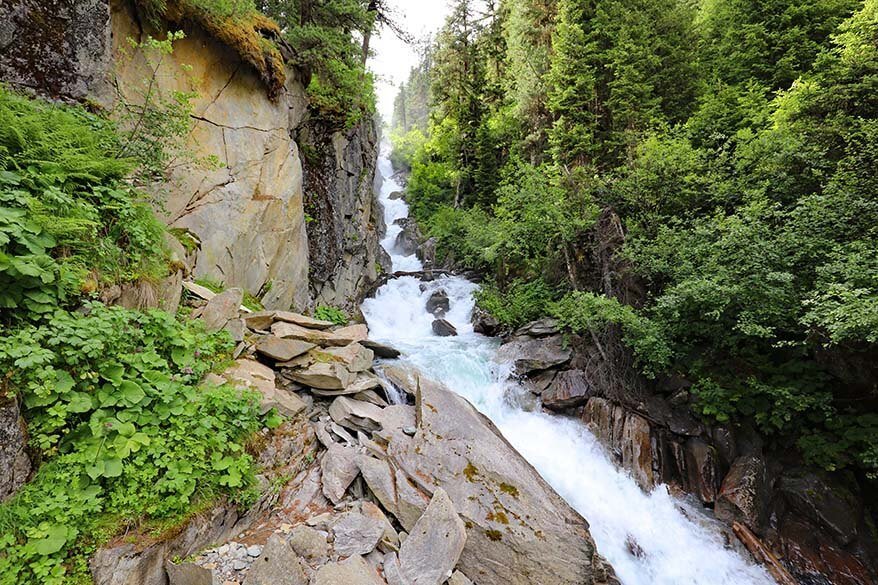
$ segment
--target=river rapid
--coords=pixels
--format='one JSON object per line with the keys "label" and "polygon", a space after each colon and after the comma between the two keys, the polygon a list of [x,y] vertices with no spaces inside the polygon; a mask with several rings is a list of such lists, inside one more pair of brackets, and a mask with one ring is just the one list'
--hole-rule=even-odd
{"label": "river rapid", "polygon": [[[391,344],[404,353],[402,359],[469,400],[498,427],[505,437],[539,472],[569,504],[587,519],[600,553],[611,563],[624,585],[769,585],[774,582],[765,571],[726,546],[718,525],[701,512],[696,504],[670,496],[665,486],[659,486],[645,494],[624,470],[617,469],[596,439],[580,421],[521,409],[514,397],[524,391],[508,378],[510,366],[496,360],[499,341],[474,333],[470,319],[474,304],[475,283],[450,275],[425,284],[410,276],[391,280],[361,306],[373,339]],[[391,256],[394,271],[421,271],[422,265],[416,256],[402,256],[394,244],[402,228],[393,222],[408,215],[408,206],[402,199],[390,200],[390,193],[403,190],[393,178],[393,167],[384,152],[377,163],[383,182],[379,195],[388,229],[382,244]],[[424,307],[431,294],[441,288],[450,297],[450,309],[445,318],[457,328],[458,337],[439,337],[432,333],[433,316]]]}

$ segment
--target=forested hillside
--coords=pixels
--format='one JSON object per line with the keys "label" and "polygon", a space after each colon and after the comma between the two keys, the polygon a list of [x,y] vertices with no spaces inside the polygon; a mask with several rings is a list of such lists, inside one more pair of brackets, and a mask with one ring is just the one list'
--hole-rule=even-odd
{"label": "forested hillside", "polygon": [[[878,2],[871,0],[684,1],[680,0],[507,0],[484,3],[456,0],[450,18],[397,101],[394,136],[396,161],[410,170],[406,196],[427,235],[436,238],[440,257],[449,265],[477,269],[487,278],[478,302],[509,328],[543,316],[553,316],[571,332],[590,333],[617,326],[648,380],[682,380],[693,411],[707,421],[753,426],[771,448],[826,470],[852,472],[873,494],[878,466],[878,118]],[[416,96],[427,94],[432,108],[426,118]]]}

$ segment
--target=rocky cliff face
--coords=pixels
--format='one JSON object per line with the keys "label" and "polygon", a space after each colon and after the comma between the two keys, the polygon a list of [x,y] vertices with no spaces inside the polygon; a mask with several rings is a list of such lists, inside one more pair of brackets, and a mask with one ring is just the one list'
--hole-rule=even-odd
{"label": "rocky cliff face", "polygon": [[[288,70],[286,86],[276,100],[271,100],[259,75],[235,53],[196,27],[185,30],[186,38],[175,43],[173,55],[165,56],[153,77],[156,60],[130,44],[159,34],[142,21],[129,0],[50,1],[16,0],[0,5],[0,75],[10,83],[56,99],[88,101],[109,109],[120,102],[138,103],[150,83],[153,94],[192,93],[194,127],[187,144],[197,160],[213,157],[221,164],[208,166],[180,161],[163,190],[165,219],[173,227],[190,232],[200,243],[191,263],[194,276],[241,288],[261,298],[267,308],[307,308],[314,300],[344,306],[374,277],[380,262],[372,183],[377,149],[376,133],[370,120],[346,132],[312,132],[304,89],[297,71]],[[305,164],[297,138],[302,136],[317,157]],[[305,201],[316,210],[306,226]]]}

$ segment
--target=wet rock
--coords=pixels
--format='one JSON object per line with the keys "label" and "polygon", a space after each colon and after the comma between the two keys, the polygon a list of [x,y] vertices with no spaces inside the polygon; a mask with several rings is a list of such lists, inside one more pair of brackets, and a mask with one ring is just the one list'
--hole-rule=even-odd
{"label": "wet rock", "polygon": [[703,503],[708,505],[713,504],[716,499],[719,480],[716,450],[701,439],[690,438],[684,446],[689,488]]}
{"label": "wet rock", "polygon": [[435,319],[432,324],[432,329],[434,334],[441,337],[453,336],[457,336],[457,331],[453,324],[444,319]]}
{"label": "wet rock", "polygon": [[496,336],[500,334],[503,328],[499,321],[489,313],[483,309],[477,306],[473,311],[472,316],[473,330],[477,333],[490,337]]}
{"label": "wet rock", "polygon": [[316,346],[312,343],[294,339],[284,339],[273,335],[261,337],[257,342],[256,350],[259,354],[263,355],[278,362],[286,362],[307,352]]}
{"label": "wet rock", "polygon": [[723,480],[715,505],[715,513],[718,518],[728,523],[736,521],[741,522],[759,535],[763,532],[768,519],[768,508],[770,497],[770,483],[763,458],[753,455],[746,455],[736,459]]}
{"label": "wet rock", "polygon": [[334,504],[338,504],[343,498],[349,486],[358,475],[360,471],[357,462],[358,453],[352,448],[332,443],[320,461],[322,476],[322,487],[324,495]]}
{"label": "wet rock", "polygon": [[367,339],[360,342],[364,347],[372,350],[377,358],[390,359],[395,359],[401,356],[401,352],[394,348],[388,345]]}
{"label": "wet rock", "polygon": [[443,318],[450,308],[450,301],[447,293],[442,289],[431,294],[426,303],[426,311],[438,318]]}
{"label": "wet rock", "polygon": [[544,318],[526,324],[515,331],[514,335],[517,336],[544,337],[557,334],[559,331],[558,325],[556,320],[551,318]]}
{"label": "wet rock", "polygon": [[308,585],[308,579],[300,563],[296,553],[287,541],[278,534],[273,534],[268,540],[258,559],[254,561],[246,576],[243,585]]}
{"label": "wet rock", "polygon": [[567,370],[559,373],[541,394],[543,405],[551,410],[562,410],[579,406],[586,403],[592,391],[584,372],[580,370]]}
{"label": "wet rock", "polygon": [[361,556],[353,556],[340,562],[328,563],[319,569],[312,580],[312,585],[385,585],[377,573]]}
{"label": "wet rock", "polygon": [[205,329],[211,333],[219,331],[224,328],[229,321],[238,317],[240,307],[243,301],[243,291],[239,288],[231,288],[209,300],[200,317],[204,323]]}
{"label": "wet rock", "polygon": [[801,514],[823,527],[837,540],[845,546],[856,540],[858,520],[861,514],[861,507],[854,496],[845,488],[825,475],[803,470],[792,470],[781,477],[777,486],[778,491],[782,493],[791,506]]}
{"label": "wet rock", "polygon": [[398,558],[399,562],[399,572],[404,582],[414,585],[440,585],[445,582],[457,563],[464,548],[467,538],[465,527],[450,499],[443,489],[437,487],[425,512],[417,521],[406,540],[400,547]]}
{"label": "wet rock", "polygon": [[436,238],[432,237],[420,244],[416,252],[417,257],[421,260],[424,265],[429,268],[435,265],[436,257],[436,252],[437,242]]}
{"label": "wet rock", "polygon": [[461,516],[466,519],[467,540],[459,562],[459,569],[479,585],[530,585],[535,582],[545,585],[585,585],[611,580],[612,571],[597,553],[595,545],[588,532],[588,523],[572,509],[506,441],[491,423],[463,398],[431,381],[420,378],[420,410],[418,430],[414,437],[408,437],[399,430],[388,444],[388,457],[421,489],[429,493],[443,488]]}
{"label": "wet rock", "polygon": [[301,384],[314,388],[329,390],[343,390],[355,382],[356,376],[341,364],[320,362],[322,363],[316,363],[305,369],[297,370],[287,370],[284,375],[287,378]]}
{"label": "wet rock", "polygon": [[325,330],[334,326],[333,322],[313,318],[298,313],[287,311],[276,311],[274,315],[274,320],[277,321],[292,323],[310,329]]}
{"label": "wet rock", "polygon": [[552,383],[558,373],[556,370],[546,370],[545,371],[541,371],[527,378],[523,382],[523,386],[532,393],[536,395],[541,395]]}
{"label": "wet rock", "polygon": [[523,375],[563,365],[570,361],[573,353],[571,349],[565,345],[561,335],[537,339],[527,337],[515,338],[510,342],[502,345],[498,353],[498,359],[504,361],[510,361],[514,363],[516,373]]}
{"label": "wet rock", "polygon": [[396,200],[403,199],[404,195],[405,194],[401,191],[395,191],[389,194],[388,199],[390,200]]}
{"label": "wet rock", "polygon": [[631,471],[634,479],[643,490],[650,490],[655,482],[653,468],[653,460],[651,430],[649,423],[645,418],[635,414],[627,414],[622,431],[621,447],[622,453],[622,466]]}
{"label": "wet rock", "polygon": [[415,220],[411,218],[402,218],[396,222],[402,226],[402,230],[398,235],[395,242],[396,249],[402,256],[409,256],[415,254],[423,238]]}

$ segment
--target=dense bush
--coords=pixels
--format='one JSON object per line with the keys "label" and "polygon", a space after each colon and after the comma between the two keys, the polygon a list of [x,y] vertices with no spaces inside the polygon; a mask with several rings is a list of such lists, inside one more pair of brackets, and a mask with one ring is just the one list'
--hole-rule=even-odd
{"label": "dense bush", "polygon": [[142,313],[92,304],[76,314],[58,310],[42,324],[4,331],[0,345],[0,369],[3,373],[4,391],[15,393],[23,404],[31,442],[41,464],[34,479],[0,509],[0,583],[64,583],[83,575],[85,558],[96,546],[126,525],[133,528],[146,519],[172,518],[186,514],[194,503],[226,494],[239,498],[253,480],[253,464],[242,443],[260,426],[258,402],[253,394],[226,387],[194,387],[203,375],[227,358],[232,345],[226,334],[206,335],[197,320],[184,325],[163,312]]}
{"label": "dense bush", "polygon": [[134,161],[115,157],[121,146],[112,124],[79,108],[54,106],[22,97],[0,87],[0,319],[47,313],[73,295],[92,292],[106,284],[163,277],[167,267],[163,238],[164,228],[142,197],[122,180],[133,167]]}

